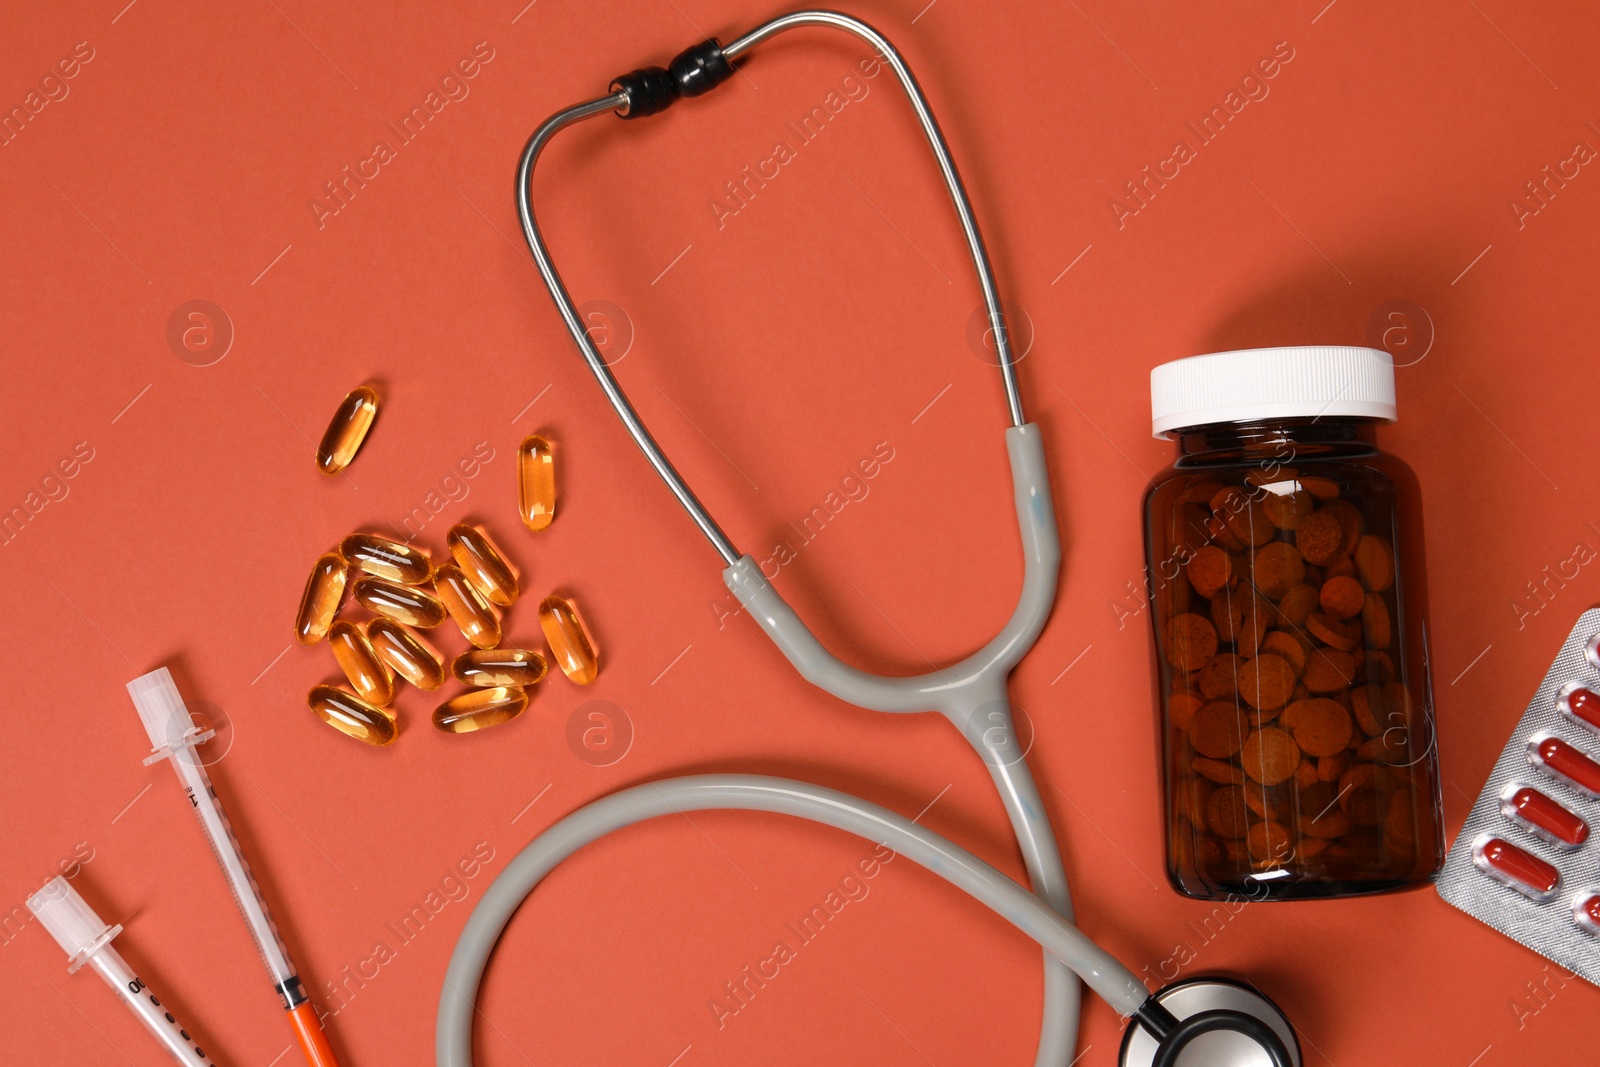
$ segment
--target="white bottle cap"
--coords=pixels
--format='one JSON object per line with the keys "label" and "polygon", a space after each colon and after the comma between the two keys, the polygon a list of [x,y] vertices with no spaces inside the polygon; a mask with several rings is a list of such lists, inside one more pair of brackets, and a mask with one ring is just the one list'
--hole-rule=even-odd
{"label": "white bottle cap", "polygon": [[64,877],[56,876],[26,901],[29,908],[69,957],[69,970],[74,971],[92,954],[108,942],[120,931],[121,927],[109,927],[82,898]]}
{"label": "white bottle cap", "polygon": [[1191,357],[1162,364],[1150,371],[1153,436],[1204,425],[1288,418],[1363,417],[1395,422],[1396,408],[1392,357],[1382,350],[1349,346],[1296,346],[1232,351]]}
{"label": "white bottle cap", "polygon": [[127,688],[148,734],[153,748],[159,750],[170,750],[181,744],[195,725],[167,668],[162,667],[127,683]]}

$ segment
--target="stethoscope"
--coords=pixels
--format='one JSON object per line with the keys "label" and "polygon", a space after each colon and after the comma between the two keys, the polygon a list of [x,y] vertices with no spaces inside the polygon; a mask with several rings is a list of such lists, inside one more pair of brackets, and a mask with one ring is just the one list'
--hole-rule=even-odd
{"label": "stethoscope", "polygon": [[[645,67],[614,79],[607,95],[556,113],[534,132],[520,158],[516,195],[524,234],[544,281],[584,359],[639,448],[726,563],[723,581],[803,677],[834,696],[867,709],[896,712],[939,711],[955,724],[983,759],[1004,802],[1032,884],[1032,893],[967,851],[893,812],[852,796],[797,780],[747,775],[702,775],[651,782],[604,797],[561,819],[527,846],[491,884],[469,918],[448,967],[438,1015],[436,1046],[438,1067],[471,1067],[471,1019],[487,959],[510,917],[546,874],[574,852],[611,831],[651,818],[713,808],[786,813],[844,829],[904,855],[971,894],[1044,947],[1044,1008],[1035,1067],[1059,1067],[1075,1061],[1080,979],[1134,1024],[1125,1030],[1121,1063],[1165,1067],[1226,1063],[1300,1067],[1300,1049],[1288,1021],[1270,1000],[1244,984],[1217,979],[1189,979],[1151,993],[1132,972],[1075,928],[1061,857],[1043,804],[1018,742],[1007,690],[1008,674],[1037,639],[1054,605],[1060,552],[1040,430],[1025,419],[993,273],[967,197],[941,132],[910,69],[888,41],[864,22],[838,12],[800,11],[772,20],[723,47],[713,38],[682,52],[666,67]],[[607,112],[632,120],[660,112],[682,97],[700,96],[733,75],[733,61],[778,34],[804,25],[844,29],[871,44],[902,85],[934,154],[963,230],[991,324],[1011,422],[1005,432],[1025,564],[1022,593],[1010,619],[992,640],[961,662],[922,675],[886,678],[853,668],[830,654],[775,590],[751,556],[739,552],[657,445],[594,344],[541,236],[530,199],[534,166],[548,141],[563,128]]]}

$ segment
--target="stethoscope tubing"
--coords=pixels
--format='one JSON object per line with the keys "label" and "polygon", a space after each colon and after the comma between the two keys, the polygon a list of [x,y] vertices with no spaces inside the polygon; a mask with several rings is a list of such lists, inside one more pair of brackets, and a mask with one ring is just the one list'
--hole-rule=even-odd
{"label": "stethoscope tubing", "polygon": [[1138,977],[1038,897],[984,861],[944,837],[888,809],[825,787],[781,778],[747,775],[706,775],[667,779],[632,787],[594,801],[558,821],[517,854],[487,889],[468,919],[450,961],[439,1006],[436,1042],[437,1067],[472,1067],[471,1038],[475,1004],[489,956],[514,912],[553,869],[585,846],[617,830],[654,818],[711,810],[739,810],[785,814],[845,830],[912,860],[971,895],[1061,960],[1123,1016],[1136,1015],[1151,997]]}
{"label": "stethoscope tubing", "polygon": [[[849,668],[829,654],[768,584],[751,558],[739,551],[662,451],[594,344],[544,240],[533,205],[532,179],[541,152],[558,131],[606,112],[638,118],[667,106],[658,99],[633,101],[624,85],[653,89],[631,76],[615,81],[609,94],[558,112],[532,133],[519,162],[516,191],[519,218],[536,266],[584,360],[639,449],[725,561],[725,582],[804,676],[833,695],[860,706],[895,711],[938,710],[950,717],[988,764],[1018,840],[1033,888],[1061,914],[1071,916],[1071,905],[1058,846],[1045,809],[1025,760],[1005,749],[1016,733],[1005,685],[1009,671],[1035,641],[1053,603],[1059,566],[1059,546],[1038,428],[1025,422],[1011,347],[988,254],[943,135],[912,72],[886,38],[862,21],[831,11],[801,11],[774,19],[724,47],[706,42],[724,78],[733,73],[729,62],[786,30],[808,26],[841,29],[869,43],[896,76],[928,141],[963,231],[984,299],[1012,424],[1007,431],[1027,566],[1019,606],[999,635],[966,660],[917,678],[886,678]],[[1070,970],[1046,954],[1043,1014],[1036,1065],[1051,1067],[1070,1059],[1077,1040],[1079,984]],[[668,73],[658,70],[633,73],[650,77]]]}

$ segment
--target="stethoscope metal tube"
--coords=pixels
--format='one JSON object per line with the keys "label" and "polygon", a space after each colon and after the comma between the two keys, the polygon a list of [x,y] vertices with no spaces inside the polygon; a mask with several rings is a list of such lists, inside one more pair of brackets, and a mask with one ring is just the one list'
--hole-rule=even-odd
{"label": "stethoscope metal tube", "polygon": [[524,233],[537,266],[568,329],[595,378],[641,451],[687,512],[729,565],[738,560],[741,555],[663,453],[593,344],[540,233],[531,203],[532,172],[542,150],[553,134],[574,123],[627,106],[627,94],[616,92],[566,109],[551,117],[534,132],[522,154],[517,176],[517,200]]}
{"label": "stethoscope metal tube", "polygon": [[[479,904],[454,955],[440,1007],[438,1047],[441,1067],[469,1065],[471,1005],[489,951],[511,913],[550,868],[575,849],[613,829],[684,806],[784,811],[890,842],[989,904],[1046,946],[1045,1003],[1036,1067],[1058,1067],[1073,1057],[1079,997],[1075,971],[1122,1014],[1135,1018],[1157,1041],[1155,1063],[1167,1067],[1190,1040],[1219,1029],[1247,1035],[1275,1067],[1296,1066],[1278,1034],[1247,1011],[1208,1010],[1179,1021],[1123,966],[1070,925],[1071,911],[1060,855],[1041,799],[1016,740],[1006,683],[1010,671],[1035,641],[1053,606],[1061,555],[1039,430],[1024,419],[1012,352],[990,263],[966,194],[941,132],[912,73],[887,40],[866,23],[833,11],[801,11],[772,20],[724,47],[711,39],[680,54],[667,68],[641,68],[615,79],[608,94],[552,115],[529,139],[518,166],[516,196],[522,227],[540,273],[579,351],[637,445],[727,564],[723,580],[801,674],[822,689],[861,707],[889,711],[940,711],[953,721],[984,758],[1007,809],[1037,897],[1028,894],[956,846],[864,801],[794,781],[748,778],[671,779],[603,798],[557,824],[520,853]],[[839,28],[871,44],[900,81],[932,150],[966,239],[994,337],[1011,421],[1006,437],[1026,566],[1022,593],[1011,618],[994,639],[963,661],[919,676],[888,678],[851,668],[827,652],[766,580],[753,558],[740,553],[664,454],[595,347],[541,235],[532,204],[532,174],[541,152],[558,130],[608,111],[629,119],[653,115],[683,97],[698,96],[733,75],[732,61],[782,32],[804,26]]]}
{"label": "stethoscope metal tube", "polygon": [[987,251],[978,228],[964,186],[954,166],[942,132],[912,72],[890,42],[869,25],[850,16],[830,11],[801,11],[773,19],[721,49],[730,63],[753,47],[787,30],[802,26],[826,26],[849,32],[870,43],[894,72],[906,94],[933,153],[959,219],[982,293],[994,340],[1012,426],[1021,427],[1025,421],[1009,336]]}
{"label": "stethoscope metal tube", "polygon": [[[517,178],[517,198],[520,219],[538,269],[582,355],[635,442],[727,564],[734,564],[741,554],[685,482],[644,425],[595,346],[545,245],[532,204],[531,178],[540,153],[553,134],[570,125],[604,113],[651,114],[660,108],[634,112],[628,90],[618,89],[605,96],[566,109],[551,117],[535,131],[523,152]],[[772,20],[720,50],[729,62],[781,32],[801,26],[824,26],[845,30],[872,44],[897,77],[910,102],[935,157],[960,222],[980,282],[1013,427],[1025,423],[1009,337],[988,255],[966,194],[941,131],[914,76],[887,39],[862,21],[834,11],[801,11]]]}

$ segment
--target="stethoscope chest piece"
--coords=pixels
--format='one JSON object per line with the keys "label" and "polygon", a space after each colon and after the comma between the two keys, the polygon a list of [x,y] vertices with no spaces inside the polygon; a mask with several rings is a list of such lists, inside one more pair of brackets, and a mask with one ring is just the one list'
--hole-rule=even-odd
{"label": "stethoscope chest piece", "polygon": [[[1217,978],[1198,978],[1172,984],[1155,994],[1154,999],[1180,1022],[1208,1012],[1227,1012],[1247,1016],[1264,1024],[1278,1036],[1294,1067],[1301,1067],[1302,1059],[1295,1033],[1281,1010],[1269,999],[1246,984]],[[1258,1041],[1233,1028],[1222,1028],[1196,1035],[1172,1058],[1164,1063],[1158,1057],[1159,1043],[1153,1035],[1137,1024],[1129,1024],[1124,1034],[1119,1057],[1120,1067],[1220,1067],[1272,1067],[1274,1060]]]}

